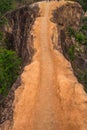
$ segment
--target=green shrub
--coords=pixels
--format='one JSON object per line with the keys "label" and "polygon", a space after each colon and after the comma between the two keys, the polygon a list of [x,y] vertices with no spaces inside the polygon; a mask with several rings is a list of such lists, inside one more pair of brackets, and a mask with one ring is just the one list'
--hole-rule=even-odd
{"label": "green shrub", "polygon": [[87,25],[83,25],[81,28],[81,31],[87,31]]}
{"label": "green shrub", "polygon": [[82,23],[83,23],[81,27],[80,26],[80,31],[84,33],[83,34],[87,36],[87,17],[85,17],[82,19]]}
{"label": "green shrub", "polygon": [[18,75],[20,70],[21,61],[19,57],[18,57],[14,51],[4,49],[0,49],[0,94],[5,95],[3,96],[7,95],[9,90],[11,86],[17,78]]}
{"label": "green shrub", "polygon": [[75,57],[75,46],[73,45],[68,49],[68,53],[70,60],[72,60],[73,61]]}
{"label": "green shrub", "polygon": [[73,1],[78,2],[82,7],[85,12],[87,9],[87,0],[70,0]]}
{"label": "green shrub", "polygon": [[0,41],[2,41],[3,37],[3,33],[1,31],[0,33]]}
{"label": "green shrub", "polygon": [[81,83],[84,84],[85,90],[87,93],[87,68],[84,72],[78,73],[78,78]]}
{"label": "green shrub", "polygon": [[7,24],[8,22],[7,18],[3,16],[2,16],[0,20],[0,28],[3,24]]}
{"label": "green shrub", "polygon": [[76,32],[75,37],[77,42],[82,44],[83,42],[84,44],[85,39],[85,35],[81,32]]}
{"label": "green shrub", "polygon": [[87,25],[87,17],[83,17],[82,19],[82,23],[86,25]]}
{"label": "green shrub", "polygon": [[77,77],[80,83],[82,83],[84,86],[85,91],[87,92],[87,69],[84,69],[84,66],[82,69],[78,66],[80,65],[78,62],[77,66],[78,65],[77,67],[75,66],[74,65],[77,59],[79,63],[79,61],[78,58],[75,58],[76,55],[76,57],[82,56],[86,56],[87,44],[87,17],[84,17],[82,20],[82,24],[79,29],[75,31],[73,28],[69,27],[68,31],[69,35],[72,39],[73,36],[75,40],[75,43],[72,43],[75,45],[73,45],[69,48],[68,49],[68,56],[72,62],[73,67],[75,71]]}
{"label": "green shrub", "polygon": [[75,30],[73,28],[69,27],[68,30],[69,36],[72,37],[70,36],[75,36]]}
{"label": "green shrub", "polygon": [[76,31],[72,28],[70,27],[68,28],[68,32],[70,37],[74,37],[77,42],[83,45],[86,45],[87,48],[87,22],[86,24],[87,20],[86,18],[82,18],[84,19],[81,21],[83,21],[83,25],[80,27],[78,31]]}
{"label": "green shrub", "polygon": [[0,11],[2,14],[12,9],[13,5],[12,2],[13,4],[13,0],[0,0]]}

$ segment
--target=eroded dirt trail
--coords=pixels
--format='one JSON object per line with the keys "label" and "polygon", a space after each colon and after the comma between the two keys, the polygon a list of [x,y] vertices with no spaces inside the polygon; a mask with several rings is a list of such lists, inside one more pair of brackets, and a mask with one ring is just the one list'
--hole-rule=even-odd
{"label": "eroded dirt trail", "polygon": [[55,70],[54,63],[52,55],[52,51],[53,51],[51,47],[52,47],[51,39],[49,31],[49,25],[48,27],[49,21],[49,7],[50,9],[49,2],[47,5],[45,4],[42,5],[44,14],[43,15],[40,19],[40,31],[38,37],[37,35],[37,40],[39,37],[40,45],[40,49],[41,53],[40,58],[40,79],[39,88],[38,92],[37,97],[35,108],[32,118],[33,118],[33,130],[51,130],[57,130],[58,127],[56,114],[57,112],[56,107],[57,101],[56,90],[55,73],[56,75]]}
{"label": "eroded dirt trail", "polygon": [[52,36],[54,33],[54,42],[58,42],[57,33],[57,29],[55,24],[50,21],[50,20],[52,16],[52,10],[64,3],[62,1],[59,5],[58,2],[41,2],[39,3],[40,11],[40,17],[37,18],[33,27],[32,32],[32,33],[34,37],[34,46],[37,51],[36,52],[33,59],[33,62],[29,65],[24,68],[24,71],[21,77],[22,81],[22,85],[17,89],[15,93],[14,110],[14,119],[13,126],[10,130],[86,130],[87,128],[87,106],[85,102],[87,101],[87,97],[85,93],[81,84],[79,84],[73,73],[72,68],[69,62],[64,58],[63,54],[53,49]]}

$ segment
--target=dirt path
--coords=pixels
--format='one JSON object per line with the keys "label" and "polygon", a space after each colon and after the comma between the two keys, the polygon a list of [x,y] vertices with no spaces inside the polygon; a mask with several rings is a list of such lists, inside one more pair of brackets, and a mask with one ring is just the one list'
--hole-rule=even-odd
{"label": "dirt path", "polygon": [[[39,27],[40,29],[36,36],[38,40],[38,42],[40,41],[39,47],[40,46],[41,47],[40,50],[40,76],[40,86],[38,91],[37,98],[35,106],[35,109],[32,115],[31,121],[32,127],[29,129],[34,130],[78,130],[76,129],[86,130],[86,127],[84,122],[85,118],[80,112],[82,108],[82,104],[76,105],[75,103],[80,101],[80,102],[86,97],[82,95],[84,94],[78,96],[78,94],[81,90],[82,94],[83,92],[82,88],[80,88],[80,84],[77,83],[77,81],[73,75],[72,70],[66,69],[67,68],[71,68],[71,67],[67,60],[58,52],[54,51],[52,44],[52,40],[51,37],[54,32],[54,42],[57,42],[57,30],[56,25],[51,22],[50,20],[52,16],[52,10],[53,2],[50,3],[48,2],[40,5],[41,10],[42,14],[42,17],[36,21],[40,24]],[[77,88],[79,85],[79,91],[78,89],[76,93],[74,88],[76,84]],[[38,24],[36,24],[35,29],[35,31],[38,30]],[[54,1],[54,6],[55,8],[56,4]],[[70,77],[71,75],[71,79],[67,79]],[[84,108],[86,109],[86,107],[84,104]],[[38,51],[38,46],[37,49]]]}
{"label": "dirt path", "polygon": [[49,12],[49,8],[50,8],[49,4],[45,5],[43,4],[44,15],[40,18],[40,31],[38,36],[37,37],[37,38],[40,37],[39,39],[41,48],[40,63],[40,83],[39,85],[40,87],[38,91],[36,104],[35,106],[35,110],[32,117],[34,121],[33,122],[33,129],[40,130],[57,130],[58,127],[57,126],[56,107],[57,100],[55,82],[55,75],[54,64],[53,60],[52,53],[53,50],[51,48],[52,44],[50,40],[49,25],[48,27],[49,15],[48,17]]}
{"label": "dirt path", "polygon": [[[21,77],[22,81],[22,85],[17,89],[15,93],[14,110],[14,123],[12,128],[9,129],[14,130],[87,130],[87,105],[84,103],[87,101],[87,97],[85,93],[81,84],[79,84],[72,71],[72,68],[70,64],[64,57],[61,53],[53,49],[52,39],[51,38],[54,32],[54,42],[58,41],[57,34],[57,29],[55,24],[50,21],[51,15],[53,9],[56,8],[57,4],[56,2],[42,2],[40,3],[39,4],[40,10],[40,14],[41,16],[37,18],[33,27],[32,32],[32,33],[34,37],[34,45],[37,51],[35,55],[34,56],[33,61],[30,65],[26,66],[23,73]],[[62,4],[64,4],[63,1]]]}

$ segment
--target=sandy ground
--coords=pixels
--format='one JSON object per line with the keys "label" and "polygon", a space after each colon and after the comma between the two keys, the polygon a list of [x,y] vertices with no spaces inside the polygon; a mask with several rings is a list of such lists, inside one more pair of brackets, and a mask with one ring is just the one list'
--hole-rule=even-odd
{"label": "sandy ground", "polygon": [[65,3],[63,2],[59,4],[57,3],[59,2],[41,2],[39,3],[40,11],[40,17],[37,18],[33,27],[32,32],[32,33],[34,37],[34,46],[37,51],[34,56],[33,61],[32,63],[24,68],[24,71],[21,77],[22,81],[22,85],[17,89],[15,93],[14,110],[14,121],[13,128],[10,129],[13,130],[87,130],[87,106],[86,104],[87,100],[87,96],[85,93],[81,84],[79,84],[76,78],[73,73],[71,65],[64,57],[61,53],[53,49],[52,39],[51,38],[54,32],[54,39],[55,43],[58,39],[57,38],[57,29],[55,24],[50,21],[52,10],[56,8],[56,6],[60,6]]}

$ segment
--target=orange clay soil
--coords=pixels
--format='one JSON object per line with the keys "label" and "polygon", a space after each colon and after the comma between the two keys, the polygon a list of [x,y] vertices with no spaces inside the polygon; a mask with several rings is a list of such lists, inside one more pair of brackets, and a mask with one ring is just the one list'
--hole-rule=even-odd
{"label": "orange clay soil", "polygon": [[58,34],[56,24],[53,23],[49,20],[52,16],[52,10],[56,9],[56,7],[60,7],[60,6],[65,4],[67,2],[61,1],[63,2],[39,2],[38,4],[40,8],[40,17],[37,18],[32,29],[32,33],[34,37],[34,46],[37,51],[34,56],[31,64],[26,66],[24,69],[24,71],[21,76],[22,82],[21,86],[16,90],[15,94],[14,109],[13,122],[13,126],[11,130],[87,130],[87,105],[86,107],[87,96],[83,89],[83,87],[77,80],[73,73],[71,65],[65,58],[62,53],[59,52],[53,49],[52,39],[51,39],[53,32],[55,35],[55,42],[57,42],[58,41],[57,36]]}

